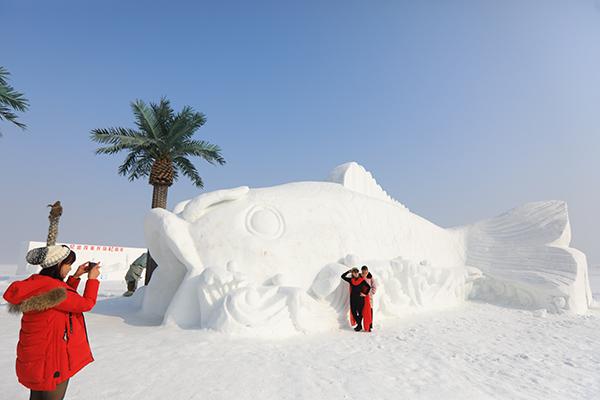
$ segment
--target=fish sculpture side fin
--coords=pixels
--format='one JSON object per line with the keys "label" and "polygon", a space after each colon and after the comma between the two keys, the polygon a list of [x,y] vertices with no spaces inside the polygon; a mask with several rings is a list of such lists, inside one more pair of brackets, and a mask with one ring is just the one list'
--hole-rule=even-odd
{"label": "fish sculpture side fin", "polygon": [[249,186],[242,186],[236,188],[219,190],[203,194],[189,201],[180,203],[176,207],[173,212],[178,211],[178,216],[190,223],[192,223],[202,216],[213,205],[226,201],[231,201],[236,200],[246,195],[249,191]]}
{"label": "fish sculpture side fin", "polygon": [[403,204],[392,198],[377,182],[370,172],[356,162],[349,162],[335,167],[330,174],[327,181],[341,184],[348,189],[352,190],[377,199],[392,203],[401,207],[406,208]]}
{"label": "fish sculpture side fin", "polygon": [[176,204],[172,211],[174,214],[178,214],[182,212],[187,205],[191,200],[192,199],[188,199],[180,202]]}
{"label": "fish sculpture side fin", "polygon": [[525,204],[496,217],[479,222],[464,228],[466,265],[479,268],[485,276],[478,285],[477,296],[483,300],[505,302],[526,308],[545,308],[552,312],[570,311],[576,313],[584,313],[592,304],[592,297],[589,283],[586,256],[580,251],[570,247],[571,233],[567,204],[563,201],[544,201]]}

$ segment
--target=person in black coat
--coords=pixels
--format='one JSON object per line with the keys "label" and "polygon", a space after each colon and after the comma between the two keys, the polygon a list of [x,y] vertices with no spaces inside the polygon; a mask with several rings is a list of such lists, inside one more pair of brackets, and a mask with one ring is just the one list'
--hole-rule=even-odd
{"label": "person in black coat", "polygon": [[[352,269],[342,274],[341,278],[350,284],[350,305],[351,313],[357,325],[354,330],[357,331],[362,331],[362,315],[365,302],[365,297],[369,294],[371,287],[362,276],[360,276],[358,268],[352,268]],[[351,273],[351,277],[347,276]]]}

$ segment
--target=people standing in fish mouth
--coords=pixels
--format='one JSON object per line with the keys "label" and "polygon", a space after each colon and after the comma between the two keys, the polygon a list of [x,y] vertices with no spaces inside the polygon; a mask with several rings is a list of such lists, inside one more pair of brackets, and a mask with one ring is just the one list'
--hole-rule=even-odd
{"label": "people standing in fish mouth", "polygon": [[[361,266],[361,275],[370,286],[369,295],[365,299],[365,303],[363,312],[363,316],[365,321],[365,326],[368,327],[368,331],[372,331],[373,327],[373,296],[376,292],[377,288],[376,282],[373,276],[366,265]],[[369,323],[367,325],[367,319]]]}
{"label": "people standing in fish mouth", "polygon": [[[358,268],[352,268],[352,269],[342,274],[341,277],[344,281],[348,282],[350,286],[350,299],[351,321],[356,324],[355,331],[361,331],[363,328],[363,313],[365,306],[365,299],[368,297],[371,287],[364,278],[360,274]],[[365,324],[366,331],[370,331],[370,318]],[[347,276],[351,273],[351,277]]]}

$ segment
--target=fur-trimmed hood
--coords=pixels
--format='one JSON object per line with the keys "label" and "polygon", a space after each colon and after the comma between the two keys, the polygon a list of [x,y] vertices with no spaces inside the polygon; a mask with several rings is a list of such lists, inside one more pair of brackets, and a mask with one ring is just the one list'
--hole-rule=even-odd
{"label": "fur-trimmed hood", "polygon": [[16,313],[38,312],[47,310],[54,307],[64,301],[67,297],[67,289],[65,283],[49,277],[36,274],[22,281],[13,282],[7,289],[3,296],[5,300],[9,303],[9,312]]}

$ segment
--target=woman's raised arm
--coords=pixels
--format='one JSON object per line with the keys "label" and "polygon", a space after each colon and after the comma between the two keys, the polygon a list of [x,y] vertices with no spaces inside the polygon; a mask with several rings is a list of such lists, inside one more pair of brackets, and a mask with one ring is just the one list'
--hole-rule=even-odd
{"label": "woman's raised arm", "polygon": [[83,297],[76,292],[67,290],[67,298],[55,307],[55,309],[66,312],[86,312],[91,310],[96,303],[97,296],[99,285],[99,281],[96,279],[87,279]]}

